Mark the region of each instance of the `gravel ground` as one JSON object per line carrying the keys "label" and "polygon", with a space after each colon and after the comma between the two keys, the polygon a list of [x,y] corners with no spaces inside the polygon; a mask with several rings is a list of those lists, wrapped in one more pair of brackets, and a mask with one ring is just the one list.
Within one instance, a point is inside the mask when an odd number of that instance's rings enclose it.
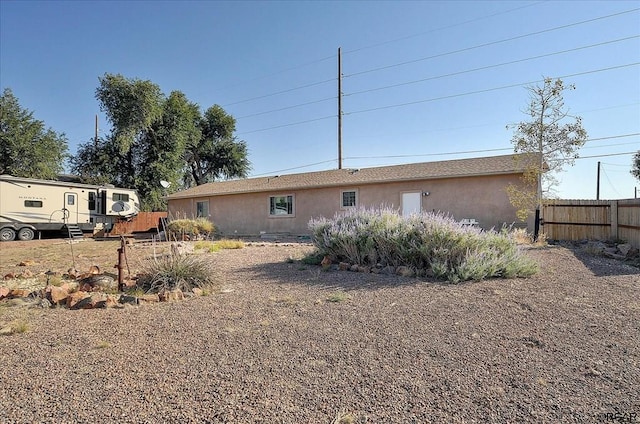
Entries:
{"label": "gravel ground", "polygon": [[638,268],[557,246],[527,251],[541,266],[540,274],[528,279],[494,280],[453,285],[393,276],[321,270],[288,258],[301,258],[312,247],[296,244],[255,246],[211,254],[220,286],[212,295],[175,302],[120,309],[72,311],[2,308],[0,321],[20,316],[31,325],[27,332],[0,337],[0,423],[432,423],[560,423],[640,422],[640,277]]}

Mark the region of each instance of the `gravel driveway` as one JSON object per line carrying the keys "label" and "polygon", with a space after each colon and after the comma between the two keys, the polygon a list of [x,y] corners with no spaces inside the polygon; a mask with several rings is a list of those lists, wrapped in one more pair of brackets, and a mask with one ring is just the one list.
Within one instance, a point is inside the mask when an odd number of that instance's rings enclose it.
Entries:
{"label": "gravel driveway", "polygon": [[12,310],[4,314],[24,314],[32,329],[23,333],[0,337],[0,423],[264,423],[560,423],[640,422],[640,277],[638,268],[560,247],[537,249],[527,252],[541,264],[541,273],[529,279],[493,280],[452,285],[394,276],[322,270],[288,258],[301,258],[312,247],[296,244],[255,246],[211,254],[219,276],[219,290],[210,295],[181,301],[114,310]]}

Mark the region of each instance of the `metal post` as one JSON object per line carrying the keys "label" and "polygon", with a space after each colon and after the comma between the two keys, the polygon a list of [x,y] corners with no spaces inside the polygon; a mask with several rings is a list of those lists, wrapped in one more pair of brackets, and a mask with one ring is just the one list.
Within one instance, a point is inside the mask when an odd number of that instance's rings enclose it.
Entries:
{"label": "metal post", "polygon": [[125,238],[121,235],[121,246],[118,250],[118,262],[117,266],[118,272],[118,291],[124,291],[124,267],[125,259],[126,243]]}
{"label": "metal post", "polygon": [[341,59],[341,50],[342,49],[338,48],[338,169],[342,169],[342,82]]}

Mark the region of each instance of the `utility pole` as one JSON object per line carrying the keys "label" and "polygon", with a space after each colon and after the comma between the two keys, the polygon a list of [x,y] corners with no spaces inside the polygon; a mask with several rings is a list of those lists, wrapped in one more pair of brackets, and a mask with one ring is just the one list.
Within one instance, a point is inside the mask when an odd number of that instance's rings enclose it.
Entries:
{"label": "utility pole", "polygon": [[600,173],[601,163],[602,162],[598,161],[597,172],[597,185],[596,200],[599,200],[600,198]]}
{"label": "utility pole", "polygon": [[341,59],[341,48],[338,48],[338,169],[342,169],[342,82]]}

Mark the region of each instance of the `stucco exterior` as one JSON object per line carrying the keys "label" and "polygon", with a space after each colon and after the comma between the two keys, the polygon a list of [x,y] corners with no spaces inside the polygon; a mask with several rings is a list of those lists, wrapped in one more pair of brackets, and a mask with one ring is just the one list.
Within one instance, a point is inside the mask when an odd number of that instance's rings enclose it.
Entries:
{"label": "stucco exterior", "polygon": [[[521,172],[492,175],[420,179],[405,181],[362,183],[320,187],[265,190],[257,192],[231,193],[198,193],[193,196],[168,199],[169,217],[197,217],[197,202],[208,202],[208,219],[212,221],[221,234],[228,237],[280,233],[295,235],[309,234],[308,223],[312,217],[332,217],[337,212],[344,210],[341,206],[343,191],[356,191],[357,207],[378,207],[382,205],[395,208],[402,214],[402,193],[420,193],[420,207],[422,211],[440,211],[450,214],[457,220],[468,218],[476,219],[483,229],[500,228],[505,224],[526,225],[517,221],[515,208],[510,204],[505,188],[511,183],[516,184],[520,182]],[[270,196],[293,196],[293,211],[292,215],[276,216],[270,215]],[[528,222],[528,230],[532,230],[532,222]]]}

